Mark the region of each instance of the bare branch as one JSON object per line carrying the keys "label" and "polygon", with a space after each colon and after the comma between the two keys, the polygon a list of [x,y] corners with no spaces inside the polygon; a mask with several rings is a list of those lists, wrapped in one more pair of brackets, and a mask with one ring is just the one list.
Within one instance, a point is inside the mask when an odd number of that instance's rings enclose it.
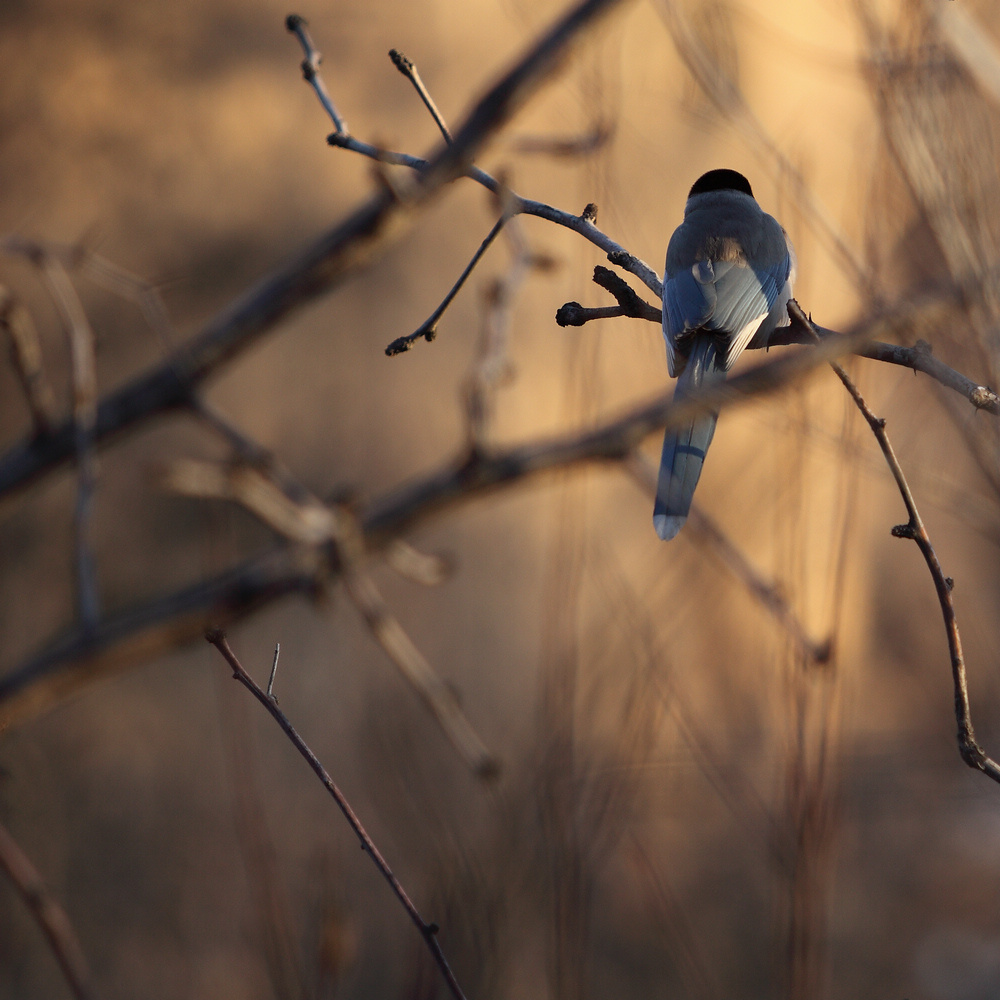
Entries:
{"label": "bare branch", "polygon": [[76,1000],[93,1000],[96,996],[89,967],[76,934],[65,910],[52,894],[32,863],[4,825],[0,824],[0,866],[6,873],[44,934],[70,988]]}
{"label": "bare branch", "polygon": [[453,286],[433,313],[410,335],[398,338],[389,344],[385,350],[386,356],[392,356],[409,350],[413,343],[421,338],[431,341],[436,337],[436,324],[464,284],[486,251],[496,238],[510,217],[503,215],[496,223],[484,239],[476,252]]}
{"label": "bare branch", "polygon": [[350,598],[382,648],[427,707],[466,764],[480,777],[491,778],[498,774],[499,763],[483,743],[462,710],[454,691],[433,669],[389,609],[376,586],[364,570],[365,544],[358,525],[347,507],[329,507],[297,483],[293,497],[263,469],[240,465],[225,467],[205,462],[186,460],[173,463],[164,473],[164,485],[192,497],[223,499],[237,502],[292,542],[315,548],[318,566],[328,561],[339,570]]}
{"label": "bare branch", "polygon": [[[689,524],[694,539],[702,543],[743,584],[746,589],[772,616],[787,632],[803,654],[814,664],[826,664],[832,655],[832,641],[814,642],[790,605],[781,586],[764,578],[715,522],[695,503],[689,516]],[[640,486],[651,496],[655,494],[657,483],[657,470],[638,452],[633,452],[626,461],[626,468]]]}
{"label": "bare branch", "polygon": [[[102,620],[91,636],[74,629],[0,679],[0,705],[5,705],[5,717],[35,714],[92,677],[107,674],[189,641],[204,629],[206,619],[231,623],[265,604],[293,593],[315,594],[340,568],[336,553],[321,557],[315,548],[291,549],[283,545],[217,577],[140,606],[128,608]],[[781,389],[835,357],[852,353],[869,333],[867,327],[855,335],[828,339],[812,349],[769,361],[708,392],[675,404],[663,395],[589,431],[536,440],[499,451],[464,454],[419,479],[370,502],[356,516],[367,552],[379,550],[416,523],[451,507],[544,472],[588,462],[614,462],[626,459],[648,434],[682,422],[706,408],[716,409]]]}
{"label": "bare branch", "polygon": [[39,246],[29,257],[40,269],[63,322],[70,349],[73,390],[74,443],[78,470],[77,501],[75,511],[75,562],[77,577],[77,598],[79,615],[85,628],[93,628],[100,616],[95,564],[89,543],[89,527],[96,481],[96,462],[93,452],[93,435],[97,395],[95,339],[83,306],[61,261]]}
{"label": "bare branch", "polygon": [[6,287],[0,286],[0,327],[9,337],[12,361],[26,398],[36,433],[43,434],[50,430],[57,420],[55,397],[43,368],[40,342],[29,312]]}
{"label": "bare branch", "polygon": [[[859,356],[908,368],[928,375],[944,386],[962,395],[976,408],[1000,416],[1000,394],[987,386],[981,385],[935,358],[930,343],[919,339],[912,348],[873,340],[862,344],[854,351]],[[661,323],[661,309],[645,301],[610,269],[597,266],[592,280],[612,294],[620,304],[616,307],[587,308],[576,302],[565,303],[556,313],[556,323],[561,326],[582,326],[591,320],[624,316]],[[815,324],[808,318],[794,298],[789,304],[790,325],[776,330],[765,347],[815,343],[816,334],[822,339],[846,336],[841,333]],[[924,302],[905,302],[894,312],[889,310],[877,318],[883,324],[902,326],[923,308],[940,304],[940,298]]]}
{"label": "bare branch", "polygon": [[261,689],[243,667],[231,649],[224,632],[220,629],[211,629],[205,636],[219,651],[232,668],[234,678],[246,687],[271,715],[329,792],[360,842],[362,849],[370,858],[422,936],[452,995],[458,1000],[466,999],[446,959],[437,939],[439,926],[425,921],[370,837],[349,803],[316,756],[295,729],[274,700]]}
{"label": "bare branch", "polygon": [[876,416],[844,369],[832,359],[831,366],[846,388],[874,434],[896,483],[909,517],[907,524],[895,526],[892,530],[893,537],[909,538],[915,541],[927,565],[934,583],[942,613],[949,649],[954,689],[954,698],[959,751],[966,764],[1000,783],[1000,766],[986,754],[976,741],[972,723],[964,657],[952,594],[953,580],[945,576],[900,464],[885,430],[886,419]]}
{"label": "bare branch", "polygon": [[[357,210],[287,264],[276,270],[213,319],[201,333],[167,360],[106,397],[97,408],[93,442],[102,444],[125,430],[187,404],[193,390],[288,315],[343,282],[347,276],[365,264],[387,243],[400,237],[406,226],[442,187],[465,173],[477,153],[558,66],[581,33],[625,0],[584,0],[562,17],[476,105],[449,145],[437,153],[405,187],[390,191],[382,188]],[[67,422],[50,432],[19,443],[0,458],[0,496],[22,488],[66,461],[73,452],[73,423]],[[289,25],[290,30],[304,29],[301,19]]]}
{"label": "bare branch", "polygon": [[933,579],[944,621],[950,656],[953,679],[956,720],[958,725],[957,737],[961,756],[968,765],[1000,783],[1000,766],[986,754],[976,741],[971,716],[963,651],[952,594],[953,581],[945,576],[904,475],[885,431],[885,420],[875,416],[841,366],[833,364],[835,370],[864,416],[877,440],[896,482],[909,516],[908,524],[895,526],[892,530],[894,537],[909,538],[915,541],[923,556]]}
{"label": "bare branch", "polygon": [[307,29],[308,23],[306,19],[296,14],[290,14],[286,19],[286,27],[289,32],[294,33],[303,49],[304,57],[302,64],[303,77],[312,87],[338,133],[347,134],[347,124],[339,114],[331,99],[319,72],[319,66],[322,60],[322,56],[313,44]]}

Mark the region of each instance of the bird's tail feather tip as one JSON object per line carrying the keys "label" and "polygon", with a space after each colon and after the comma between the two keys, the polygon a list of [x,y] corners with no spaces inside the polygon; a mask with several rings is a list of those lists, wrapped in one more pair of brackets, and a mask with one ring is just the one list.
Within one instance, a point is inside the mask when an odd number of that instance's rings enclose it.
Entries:
{"label": "bird's tail feather tip", "polygon": [[687,519],[686,515],[672,515],[656,513],[653,518],[654,527],[660,539],[666,541],[675,537],[679,532]]}

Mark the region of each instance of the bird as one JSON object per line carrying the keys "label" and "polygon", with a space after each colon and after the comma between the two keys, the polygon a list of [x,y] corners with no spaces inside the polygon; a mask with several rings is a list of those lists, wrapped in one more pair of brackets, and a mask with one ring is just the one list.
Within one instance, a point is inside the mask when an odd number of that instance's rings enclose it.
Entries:
{"label": "bird", "polygon": [[[776,328],[790,324],[787,308],[796,274],[796,256],[784,228],[759,206],[746,177],[733,169],[714,169],[700,176],[689,191],[682,224],[674,231],[668,244],[663,282],[662,326],[670,376],[678,379],[673,400],[678,401],[723,381],[743,349],[765,346]],[[718,412],[700,412],[681,426],[665,430],[653,517],[655,531],[662,540],[673,539],[685,524],[706,453],[714,435]]]}

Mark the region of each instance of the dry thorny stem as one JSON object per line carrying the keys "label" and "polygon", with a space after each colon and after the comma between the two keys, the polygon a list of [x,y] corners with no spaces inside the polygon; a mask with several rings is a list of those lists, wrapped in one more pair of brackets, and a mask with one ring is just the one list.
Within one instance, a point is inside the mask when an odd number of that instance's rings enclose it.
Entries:
{"label": "dry thorny stem", "polygon": [[206,635],[206,640],[216,647],[232,668],[234,678],[250,691],[275,720],[291,742],[307,762],[334,800],[359,840],[363,851],[368,855],[422,936],[452,995],[459,1000],[465,1000],[464,995],[444,955],[437,938],[440,929],[436,923],[425,921],[369,835],[348,801],[321,763],[278,706],[277,700],[265,692],[245,670],[231,648],[222,629],[212,629]]}

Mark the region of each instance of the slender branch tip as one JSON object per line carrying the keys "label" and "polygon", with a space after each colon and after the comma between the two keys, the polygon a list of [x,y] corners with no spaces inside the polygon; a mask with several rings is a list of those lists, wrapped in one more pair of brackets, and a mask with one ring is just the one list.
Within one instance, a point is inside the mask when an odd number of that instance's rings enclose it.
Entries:
{"label": "slender branch tip", "polygon": [[388,53],[391,60],[396,68],[403,74],[409,76],[413,70],[413,62],[396,49],[392,48]]}

